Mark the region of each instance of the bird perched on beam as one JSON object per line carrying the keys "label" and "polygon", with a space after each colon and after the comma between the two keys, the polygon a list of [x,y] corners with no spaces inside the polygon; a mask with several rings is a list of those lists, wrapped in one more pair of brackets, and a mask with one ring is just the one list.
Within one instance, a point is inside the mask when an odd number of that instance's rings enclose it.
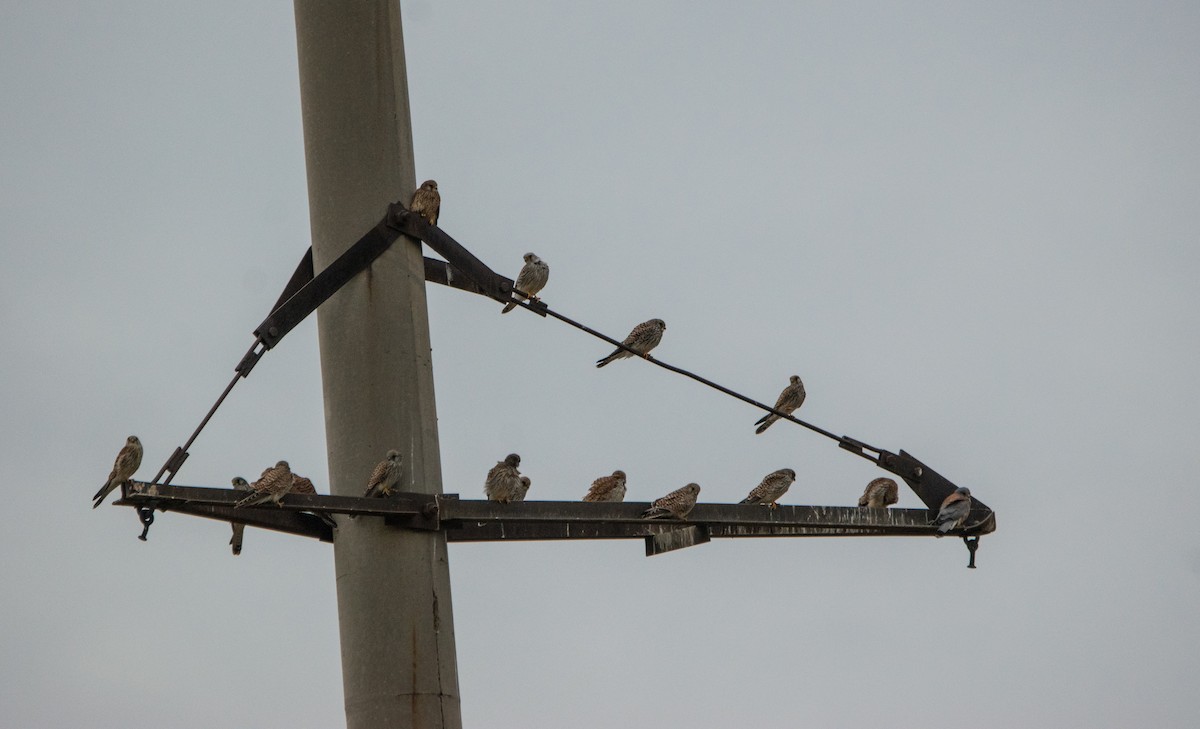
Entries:
{"label": "bird perched on beam", "polygon": [[695,483],[690,483],[685,486],[670,493],[654,501],[649,509],[643,512],[643,518],[656,519],[672,517],[684,521],[695,507],[700,490],[700,486]]}
{"label": "bird perched on beam", "polygon": [[523,500],[528,489],[528,484],[522,481],[522,477],[518,469],[521,461],[519,454],[511,453],[490,469],[485,480],[485,493],[488,499],[504,503]]}
{"label": "bird perched on beam", "polygon": [[616,470],[609,476],[601,477],[593,481],[587,494],[583,497],[582,502],[623,502],[626,492],[626,474],[621,470]]}
{"label": "bird perched on beam", "polygon": [[[802,405],[806,396],[805,388],[799,376],[791,375],[789,384],[780,394],[775,405],[774,409],[789,415]],[[754,433],[761,434],[781,417],[773,413],[769,413],[755,423],[758,427]]]}
{"label": "bird perched on beam", "polygon": [[240,507],[256,505],[269,501],[281,506],[281,500],[293,489],[295,478],[287,461],[281,460],[273,467],[264,470],[259,479],[250,485],[251,493],[235,503],[235,507]]}
{"label": "bird perched on beam", "polygon": [[387,450],[385,458],[377,464],[370,476],[364,496],[366,498],[391,496],[402,475],[402,457],[399,451],[393,450]]}
{"label": "bird perched on beam", "polygon": [[441,199],[436,180],[427,180],[413,193],[409,209],[413,212],[417,213],[432,225],[436,225],[439,217]]}
{"label": "bird perched on beam", "polygon": [[936,525],[939,538],[954,529],[961,527],[971,510],[972,501],[969,489],[964,487],[959,487],[944,500],[936,517],[930,523]]}
{"label": "bird perched on beam", "polygon": [[317,492],[313,483],[309,478],[294,474],[293,485],[289,493],[298,494],[316,494]]}
{"label": "bird perched on beam", "polygon": [[635,351],[631,352],[620,348],[615,350],[609,355],[597,361],[596,367],[602,367],[618,359],[629,358],[636,354],[649,359],[648,353],[659,344],[666,328],[665,322],[660,319],[652,319],[636,326],[621,344]]}
{"label": "bird perched on beam", "polygon": [[[549,266],[533,252],[524,254],[524,264],[518,275],[514,285],[513,297],[525,300],[538,300],[537,294],[548,284]],[[518,305],[513,302],[509,302],[503,307],[501,314],[507,313]]]}
{"label": "bird perched on beam", "polygon": [[898,502],[898,485],[892,478],[881,477],[869,482],[858,502],[858,507],[875,508],[885,508]]}
{"label": "bird perched on beam", "polygon": [[137,436],[130,435],[116,457],[112,470],[104,484],[93,497],[94,502],[93,508],[98,507],[109,493],[124,483],[130,480],[140,466],[143,455],[143,447]]}
{"label": "bird perched on beam", "polygon": [[[231,523],[232,531],[232,536],[229,542],[234,556],[240,555],[242,550],[243,544],[245,525],[240,523]],[[251,490],[250,484],[242,477],[238,476],[233,478],[231,481],[233,488],[238,491],[246,492]]]}
{"label": "bird perched on beam", "polygon": [[740,504],[765,504],[771,509],[777,509],[777,500],[785,494],[795,480],[796,475],[793,469],[784,468],[772,472],[764,477],[758,486],[753,488],[748,495]]}

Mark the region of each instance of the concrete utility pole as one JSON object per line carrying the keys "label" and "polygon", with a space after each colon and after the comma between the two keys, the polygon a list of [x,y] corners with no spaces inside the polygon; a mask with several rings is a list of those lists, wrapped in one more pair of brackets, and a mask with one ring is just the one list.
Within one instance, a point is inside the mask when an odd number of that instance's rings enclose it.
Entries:
{"label": "concrete utility pole", "polygon": [[[391,201],[407,201],[414,187],[415,173],[399,0],[295,0],[299,70],[315,271],[319,272],[376,222]],[[404,237],[317,310],[332,495],[361,496],[371,469],[391,447],[403,453],[405,475],[399,489],[440,495],[442,487],[421,245]],[[349,729],[420,727],[459,729],[461,722],[445,531],[418,531],[387,527],[379,517],[364,517],[353,521],[341,516],[334,544],[346,716]]]}

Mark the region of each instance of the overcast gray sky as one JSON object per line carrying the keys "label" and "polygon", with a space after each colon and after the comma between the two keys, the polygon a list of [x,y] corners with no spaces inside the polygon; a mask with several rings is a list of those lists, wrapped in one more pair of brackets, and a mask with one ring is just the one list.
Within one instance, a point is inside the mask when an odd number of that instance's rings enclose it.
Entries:
{"label": "overcast gray sky", "polygon": [[[418,179],[437,178],[445,201],[440,225],[496,269],[514,276],[527,249],[551,263],[548,302],[618,337],[651,316],[670,325],[657,355],[769,401],[795,372],[807,385],[806,419],[889,450],[907,449],[997,510],[999,531],[983,541],[975,571],[958,539],[726,540],[646,560],[640,542],[452,545],[450,552],[464,722],[467,727],[760,726],[1192,727],[1200,724],[1200,537],[1197,533],[1200,167],[1200,5],[1186,2],[995,3],[405,2],[403,6]],[[0,536],[0,724],[15,727],[330,727],[344,723],[331,547],[252,529],[241,557],[230,557],[225,524],[162,514],[144,544],[132,510],[89,505],[128,433],[144,440],[146,479],[190,432],[223,386],[310,239],[291,3],[46,2],[0,2],[0,453],[7,518]],[[639,361],[592,367],[608,348],[570,328],[435,287],[429,295],[445,490],[480,497],[484,472],[508,451],[521,452],[535,499],[579,499],[593,478],[624,467],[631,500],[647,500],[695,479],[709,501],[736,501],[767,472],[789,465],[799,476],[784,503],[851,505],[877,469],[812,433],[784,424],[754,438],[755,410]],[[178,483],[219,486],[285,458],[328,491],[315,321],[306,322],[263,359],[197,441]]]}

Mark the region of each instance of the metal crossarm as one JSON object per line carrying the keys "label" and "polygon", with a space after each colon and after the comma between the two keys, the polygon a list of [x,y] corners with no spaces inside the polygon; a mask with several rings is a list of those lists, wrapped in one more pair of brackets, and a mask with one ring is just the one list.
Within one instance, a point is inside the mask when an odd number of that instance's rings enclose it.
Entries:
{"label": "metal crossarm", "polygon": [[[135,480],[126,485],[118,505],[140,507],[152,502],[161,511],[174,511],[333,541],[335,534],[327,514],[383,517],[389,524],[407,529],[444,529],[449,542],[597,539],[646,539],[648,556],[720,538],[863,536],[934,536],[936,531],[929,523],[931,512],[923,509],[874,509],[839,506],[781,505],[774,510],[762,505],[697,504],[687,521],[643,519],[641,515],[649,506],[647,502],[595,503],[552,501],[500,502],[405,492],[383,499],[289,493],[280,504],[238,508],[233,506],[246,493],[230,489],[158,485]],[[949,533],[954,536],[975,537],[995,529],[990,509],[976,505],[964,528]]]}

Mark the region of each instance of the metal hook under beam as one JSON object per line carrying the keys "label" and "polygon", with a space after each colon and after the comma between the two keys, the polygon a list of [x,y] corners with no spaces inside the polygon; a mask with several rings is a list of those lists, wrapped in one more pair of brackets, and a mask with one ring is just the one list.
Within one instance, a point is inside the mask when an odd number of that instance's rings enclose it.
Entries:
{"label": "metal hook under beam", "polygon": [[977,536],[972,537],[964,536],[962,538],[969,551],[969,560],[968,569],[976,569],[975,558],[979,543],[979,537]]}
{"label": "metal hook under beam", "polygon": [[144,526],[144,528],[138,539],[142,541],[147,541],[148,532],[150,527],[154,521],[154,507],[138,507],[137,512],[138,518]]}

